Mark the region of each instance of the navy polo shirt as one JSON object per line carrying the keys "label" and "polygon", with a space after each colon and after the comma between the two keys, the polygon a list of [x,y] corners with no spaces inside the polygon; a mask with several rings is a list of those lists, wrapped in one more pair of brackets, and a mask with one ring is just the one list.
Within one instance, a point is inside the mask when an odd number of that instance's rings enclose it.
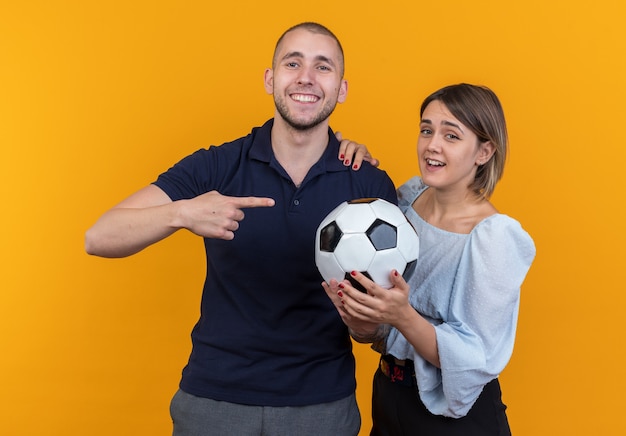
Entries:
{"label": "navy polo shirt", "polygon": [[322,219],[341,202],[355,198],[380,197],[397,204],[394,185],[386,173],[365,163],[359,171],[352,171],[337,159],[339,143],[329,128],[329,145],[321,158],[310,170],[300,187],[296,187],[273,155],[270,136],[273,120],[269,120],[262,127],[253,129],[249,135],[229,143],[200,150],[185,158],[159,177],[155,183],[174,201],[193,197],[214,190],[228,196],[248,196],[271,197],[276,201],[273,208],[248,208],[233,241],[204,238],[207,261],[207,273],[202,297],[200,318],[192,332],[192,353],[182,375],[181,389],[193,395],[242,404],[273,406],[299,406],[334,401],[350,395],[355,389],[354,361],[347,329],[321,286],[322,279],[314,263],[315,232]]}

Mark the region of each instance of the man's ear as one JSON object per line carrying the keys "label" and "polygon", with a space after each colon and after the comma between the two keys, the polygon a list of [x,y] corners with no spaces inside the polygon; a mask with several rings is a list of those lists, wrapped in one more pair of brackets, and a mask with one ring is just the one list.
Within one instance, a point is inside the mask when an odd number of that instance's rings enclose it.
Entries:
{"label": "man's ear", "polygon": [[273,70],[269,68],[268,67],[265,71],[264,76],[264,85],[265,89],[268,94],[273,94]]}
{"label": "man's ear", "polygon": [[348,83],[347,81],[342,79],[338,95],[338,103],[342,103],[345,102],[347,95],[348,87]]}

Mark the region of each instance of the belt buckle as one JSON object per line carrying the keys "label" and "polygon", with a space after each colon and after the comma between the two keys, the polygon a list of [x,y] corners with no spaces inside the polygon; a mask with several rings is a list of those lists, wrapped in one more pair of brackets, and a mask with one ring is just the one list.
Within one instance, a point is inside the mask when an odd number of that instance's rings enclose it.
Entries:
{"label": "belt buckle", "polygon": [[403,366],[390,362],[383,358],[381,358],[379,367],[380,367],[382,373],[393,383],[397,383],[408,386],[412,386],[413,384],[412,374],[408,366]]}
{"label": "belt buckle", "polygon": [[383,358],[381,358],[380,361],[380,368],[383,374],[389,378],[391,378],[391,373],[389,363]]}

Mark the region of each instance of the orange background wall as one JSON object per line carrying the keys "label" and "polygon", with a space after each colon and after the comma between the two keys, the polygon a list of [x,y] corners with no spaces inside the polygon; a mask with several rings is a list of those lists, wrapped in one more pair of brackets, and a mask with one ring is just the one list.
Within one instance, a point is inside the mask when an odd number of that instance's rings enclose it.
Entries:
{"label": "orange background wall", "polygon": [[[83,249],[83,233],[105,209],[149,182],[178,159],[196,149],[242,136],[272,115],[272,99],[263,92],[263,70],[268,67],[276,38],[290,25],[307,20],[321,21],[337,33],[346,51],[349,98],[333,115],[331,126],[368,145],[398,185],[414,174],[419,103],[428,93],[444,85],[463,81],[488,85],[501,96],[509,122],[512,150],[505,176],[492,199],[501,211],[519,219],[534,238],[539,252],[525,284],[515,353],[501,379],[514,435],[625,435],[623,412],[626,387],[624,333],[625,304],[624,221],[626,150],[623,127],[626,116],[624,9],[620,0],[587,2],[528,0],[520,2],[450,0],[445,2],[393,1],[238,2],[113,0],[107,2],[19,0],[0,3],[0,233],[0,427],[5,435],[171,435],[168,407],[190,348],[189,333],[197,317],[204,269],[201,240],[183,231],[129,259],[107,260],[87,256]],[[357,346],[359,394],[365,430],[369,427],[369,383],[377,356],[366,347]]]}

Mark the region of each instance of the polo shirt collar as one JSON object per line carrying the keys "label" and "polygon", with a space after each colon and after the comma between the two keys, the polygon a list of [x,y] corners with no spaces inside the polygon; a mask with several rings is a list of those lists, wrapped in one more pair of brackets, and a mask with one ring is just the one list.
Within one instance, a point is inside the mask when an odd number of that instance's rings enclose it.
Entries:
{"label": "polo shirt collar", "polygon": [[[263,162],[271,163],[273,157],[273,153],[271,143],[271,131],[274,120],[270,119],[259,128],[254,136],[253,142],[250,149],[250,158]],[[345,171],[350,168],[345,166],[338,158],[339,142],[336,138],[334,133],[329,126],[328,132],[329,138],[329,142],[321,158],[313,167],[322,172],[328,172]]]}

